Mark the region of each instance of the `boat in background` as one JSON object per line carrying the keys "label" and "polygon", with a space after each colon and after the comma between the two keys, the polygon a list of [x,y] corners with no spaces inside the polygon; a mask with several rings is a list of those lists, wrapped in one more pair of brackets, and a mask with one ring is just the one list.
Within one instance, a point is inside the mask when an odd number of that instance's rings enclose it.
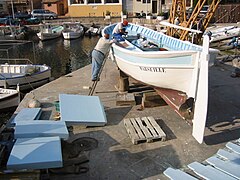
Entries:
{"label": "boat in background", "polygon": [[59,25],[55,25],[48,23],[44,24],[43,23],[40,27],[40,32],[37,33],[37,35],[39,38],[39,39],[43,41],[46,40],[54,39],[62,36],[63,26]]}
{"label": "boat in background", "polygon": [[24,27],[9,25],[5,25],[7,26],[0,26],[0,40],[24,40],[26,31],[26,28]]}
{"label": "boat in background", "polygon": [[24,91],[31,90],[34,88],[38,87],[49,82],[51,77],[51,69],[49,66],[45,65],[36,65],[32,63],[29,59],[0,59],[1,62],[5,62],[0,64],[0,88],[15,89],[16,89],[17,85],[19,86],[20,91]]}
{"label": "boat in background", "polygon": [[10,110],[8,109],[10,108],[14,108],[18,106],[20,102],[20,94],[19,90],[10,89],[0,88],[0,111]]}
{"label": "boat in background", "polygon": [[240,27],[236,26],[226,26],[228,27],[224,27],[214,28],[212,31],[210,27],[208,30],[207,32],[206,30],[206,34],[209,34],[211,38],[210,37],[210,42],[212,43],[222,41],[227,39],[231,39],[231,38],[240,36]]}
{"label": "boat in background", "polygon": [[103,26],[95,25],[94,23],[90,26],[92,27],[90,27],[86,30],[85,35],[90,37],[93,36],[97,36],[101,35],[102,31],[104,28]]}
{"label": "boat in background", "polygon": [[84,29],[80,23],[81,22],[64,22],[63,25],[64,28],[62,32],[64,39],[70,40],[71,39],[76,39],[80,37],[84,34]]}

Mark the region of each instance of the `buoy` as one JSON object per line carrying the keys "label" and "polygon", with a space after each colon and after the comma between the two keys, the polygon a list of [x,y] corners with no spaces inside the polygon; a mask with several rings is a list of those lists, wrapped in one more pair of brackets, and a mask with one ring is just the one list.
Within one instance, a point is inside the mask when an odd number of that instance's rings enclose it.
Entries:
{"label": "buoy", "polygon": [[28,107],[31,108],[37,108],[41,107],[41,103],[37,100],[35,99],[31,99],[28,103]]}

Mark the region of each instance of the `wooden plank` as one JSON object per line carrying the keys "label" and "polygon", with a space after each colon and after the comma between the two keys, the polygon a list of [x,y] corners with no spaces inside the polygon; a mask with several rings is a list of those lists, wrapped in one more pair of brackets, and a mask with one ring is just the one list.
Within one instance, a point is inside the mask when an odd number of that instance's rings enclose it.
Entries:
{"label": "wooden plank", "polygon": [[144,135],[145,135],[147,139],[152,139],[152,136],[148,130],[148,128],[147,128],[142,124],[142,120],[140,118],[136,118],[136,120],[138,124],[142,130]]}
{"label": "wooden plank", "polygon": [[198,175],[201,177],[203,177],[205,179],[210,179],[227,180],[225,179],[232,180],[236,179],[232,177],[219,170],[216,169],[211,166],[208,165],[206,166],[202,164],[197,162],[194,162],[188,165],[188,167],[192,170]]}
{"label": "wooden plank", "polygon": [[171,168],[167,168],[163,173],[168,177],[173,180],[177,180],[181,179],[186,180],[196,180],[198,179],[180,170]]}
{"label": "wooden plank", "polygon": [[158,133],[162,138],[163,141],[167,140],[166,139],[166,134],[164,132],[156,122],[154,118],[152,116],[148,116],[150,117],[146,117],[148,118],[150,122]]}
{"label": "wooden plank", "polygon": [[217,155],[230,161],[234,161],[234,163],[236,163],[240,165],[240,155],[236,153],[227,151],[222,149],[219,149],[217,153]]}
{"label": "wooden plank", "polygon": [[209,52],[209,37],[205,36],[203,40],[203,52],[201,52],[200,61],[200,69],[198,77],[197,92],[197,93],[194,111],[193,126],[192,134],[195,139],[200,143],[204,142],[203,141],[204,134],[207,116],[208,104],[208,80]]}
{"label": "wooden plank", "polygon": [[130,118],[130,120],[138,134],[140,139],[145,139],[145,137],[141,130],[136,122],[134,118]]}
{"label": "wooden plank", "polygon": [[224,172],[225,173],[229,174],[229,175],[239,179],[240,177],[240,170],[239,172],[240,166],[236,164],[235,164],[231,161],[224,161],[214,156],[209,158],[206,161],[210,164],[214,166],[216,168]]}
{"label": "wooden plank", "polygon": [[151,133],[154,137],[158,137],[158,135],[152,126],[153,125],[149,123],[151,122],[149,122],[147,117],[142,117],[142,119],[146,124]]}
{"label": "wooden plank", "polygon": [[240,146],[231,142],[228,142],[226,145],[226,147],[230,149],[236,153],[240,154]]}
{"label": "wooden plank", "polygon": [[129,135],[132,140],[133,144],[136,144],[135,139],[139,139],[138,134],[133,132],[135,132],[135,130],[130,121],[130,119],[124,119],[124,124]]}
{"label": "wooden plank", "polygon": [[6,180],[37,180],[41,179],[41,174],[40,170],[25,170],[13,171],[9,171],[9,170],[6,172],[2,172],[0,176],[1,179]]}
{"label": "wooden plank", "polygon": [[133,93],[118,93],[116,96],[116,105],[119,106],[132,106],[136,105],[135,97]]}
{"label": "wooden plank", "polygon": [[174,24],[168,23],[170,22],[161,21],[160,24],[163,25],[171,27],[178,29],[189,31],[195,33],[203,33],[201,31],[193,29],[188,28],[181,26],[179,26]]}

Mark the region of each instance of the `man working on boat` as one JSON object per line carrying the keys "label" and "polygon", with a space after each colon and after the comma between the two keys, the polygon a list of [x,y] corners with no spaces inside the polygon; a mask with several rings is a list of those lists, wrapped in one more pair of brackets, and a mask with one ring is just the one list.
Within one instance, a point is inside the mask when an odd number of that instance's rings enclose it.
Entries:
{"label": "man working on boat", "polygon": [[108,52],[110,48],[111,44],[115,42],[115,40],[109,40],[109,34],[104,34],[104,36],[99,39],[97,44],[92,52],[92,81],[98,81],[99,79],[98,75],[105,57],[105,56]]}
{"label": "man working on boat", "polygon": [[124,21],[119,23],[114,27],[113,32],[113,37],[118,41],[124,41],[124,38],[123,40],[122,35],[126,35],[127,33],[125,29],[127,25],[128,27],[128,22],[129,21],[125,20]]}

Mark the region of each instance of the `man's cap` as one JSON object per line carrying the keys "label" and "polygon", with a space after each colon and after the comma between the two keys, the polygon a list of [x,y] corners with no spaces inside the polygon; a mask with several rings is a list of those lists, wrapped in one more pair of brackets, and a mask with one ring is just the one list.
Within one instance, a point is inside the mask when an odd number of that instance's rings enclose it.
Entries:
{"label": "man's cap", "polygon": [[124,26],[127,26],[128,25],[128,21],[126,20],[124,20],[123,23]]}

